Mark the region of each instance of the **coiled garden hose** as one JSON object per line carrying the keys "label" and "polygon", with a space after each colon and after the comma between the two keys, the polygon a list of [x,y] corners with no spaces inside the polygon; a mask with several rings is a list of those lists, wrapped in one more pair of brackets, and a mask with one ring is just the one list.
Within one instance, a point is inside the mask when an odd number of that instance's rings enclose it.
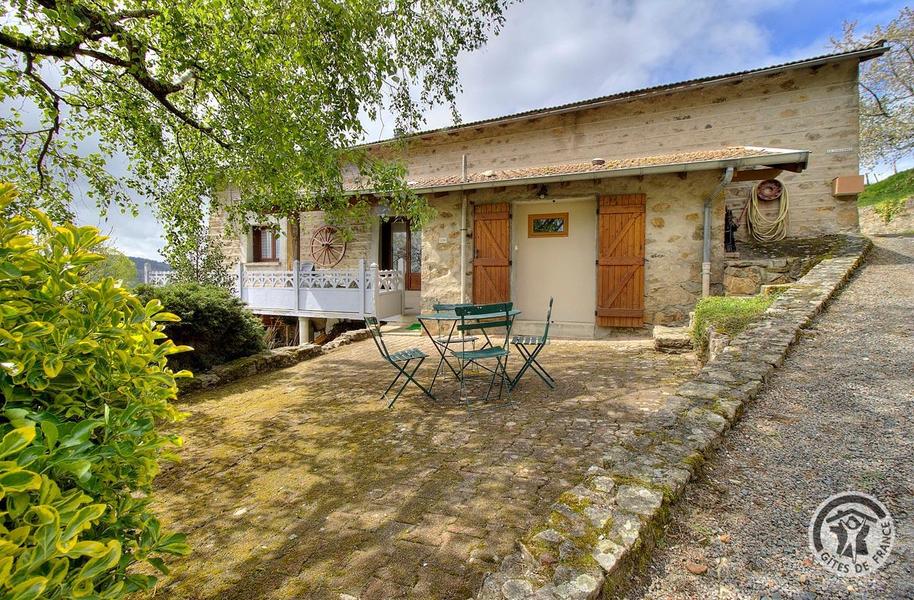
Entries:
{"label": "coiled garden hose", "polygon": [[[759,187],[769,180],[757,183],[751,190],[747,215],[747,226],[752,236],[757,240],[763,242],[773,242],[785,239],[787,232],[789,205],[789,196],[787,188],[781,184],[781,188],[779,196],[779,208],[777,214],[772,220],[765,216],[760,209]],[[776,199],[772,197],[769,201]]]}

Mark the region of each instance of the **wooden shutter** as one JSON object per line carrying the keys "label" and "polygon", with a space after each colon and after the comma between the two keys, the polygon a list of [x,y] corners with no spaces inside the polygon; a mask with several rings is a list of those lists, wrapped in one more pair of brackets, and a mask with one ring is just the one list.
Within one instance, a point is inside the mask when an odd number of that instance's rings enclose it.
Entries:
{"label": "wooden shutter", "polygon": [[262,253],[262,236],[263,230],[259,227],[252,227],[252,240],[253,258],[253,262],[260,262],[263,260]]}
{"label": "wooden shutter", "polygon": [[508,203],[477,205],[474,211],[474,239],[475,251],[473,263],[473,301],[478,304],[510,301],[510,295],[510,208]]}
{"label": "wooden shutter", "polygon": [[644,322],[644,268],[645,246],[645,194],[640,194],[603,196],[599,200],[599,231],[597,271],[597,309],[596,322],[598,326],[619,327],[642,327]]}

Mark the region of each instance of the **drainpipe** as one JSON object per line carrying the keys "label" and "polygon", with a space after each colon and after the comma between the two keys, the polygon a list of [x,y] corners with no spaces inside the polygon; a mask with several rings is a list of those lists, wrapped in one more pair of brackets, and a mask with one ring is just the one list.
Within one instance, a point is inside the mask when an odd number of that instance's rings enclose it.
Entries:
{"label": "drainpipe", "polygon": [[718,196],[725,186],[729,184],[732,180],[734,171],[733,167],[727,167],[721,179],[711,193],[706,199],[704,205],[703,240],[702,283],[702,297],[706,297],[710,295],[711,262],[711,206],[714,199]]}
{"label": "drainpipe", "polygon": [[[467,220],[467,196],[465,191],[462,192],[460,240],[460,303],[465,303],[466,291],[466,242]],[[462,154],[462,163],[461,182],[465,183],[467,176],[467,154]]]}

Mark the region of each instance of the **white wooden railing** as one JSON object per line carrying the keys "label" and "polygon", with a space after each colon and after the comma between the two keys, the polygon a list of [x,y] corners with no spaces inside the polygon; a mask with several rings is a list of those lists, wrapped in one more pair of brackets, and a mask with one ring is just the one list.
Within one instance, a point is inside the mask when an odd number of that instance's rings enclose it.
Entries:
{"label": "white wooden railing", "polygon": [[[304,268],[296,260],[293,270],[246,269],[244,264],[238,264],[234,290],[253,312],[264,314],[285,314],[303,316],[345,318],[363,318],[366,314],[382,318],[400,315],[403,309],[404,295],[404,276],[398,270],[380,270],[375,263],[366,267],[364,260],[360,260],[358,269],[338,270],[312,270],[310,263]],[[142,281],[156,285],[165,285],[173,279],[173,271],[150,271],[147,264]]]}
{"label": "white wooden railing", "polygon": [[174,279],[174,271],[154,271],[149,269],[149,263],[144,263],[143,283],[155,285],[166,285]]}
{"label": "white wooden railing", "polygon": [[358,269],[338,270],[304,270],[296,260],[292,271],[248,269],[239,263],[237,279],[241,299],[255,312],[266,314],[286,314],[304,316],[347,318],[362,318],[366,315],[372,315],[382,318],[401,314],[403,307],[404,284],[402,274],[397,271],[379,270],[375,264],[366,267],[364,260],[360,260]]}

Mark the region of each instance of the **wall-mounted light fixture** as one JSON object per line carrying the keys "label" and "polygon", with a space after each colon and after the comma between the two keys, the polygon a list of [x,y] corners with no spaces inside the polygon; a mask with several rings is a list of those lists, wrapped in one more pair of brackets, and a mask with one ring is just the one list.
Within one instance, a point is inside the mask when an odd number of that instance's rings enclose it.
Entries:
{"label": "wall-mounted light fixture", "polygon": [[537,190],[537,197],[540,199],[544,199],[547,197],[548,193],[547,187],[545,184],[541,184]]}

